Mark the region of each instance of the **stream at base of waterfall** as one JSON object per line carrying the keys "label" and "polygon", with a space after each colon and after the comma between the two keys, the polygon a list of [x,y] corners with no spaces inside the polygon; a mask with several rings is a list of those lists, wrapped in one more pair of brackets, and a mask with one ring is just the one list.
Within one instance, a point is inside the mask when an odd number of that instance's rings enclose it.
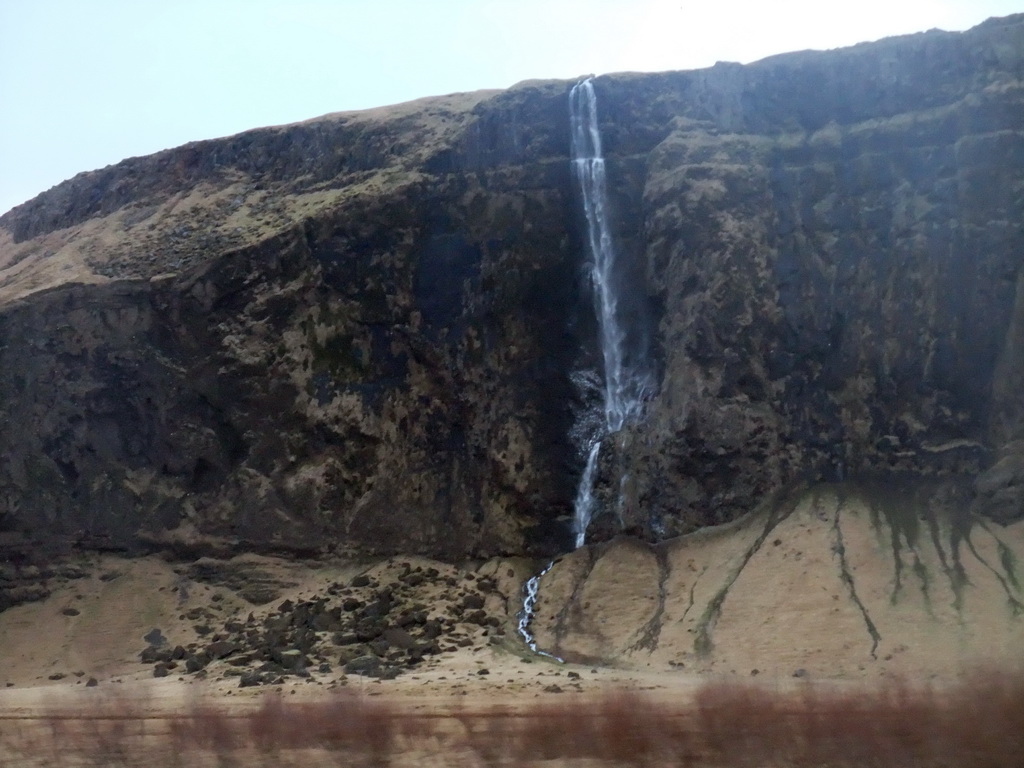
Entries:
{"label": "stream at base of waterfall", "polygon": [[[605,169],[597,112],[597,101],[591,77],[576,84],[569,93],[569,112],[571,135],[571,160],[574,177],[578,181],[586,224],[589,272],[597,319],[603,369],[602,405],[604,413],[599,428],[592,431],[581,447],[586,459],[574,502],[573,528],[575,548],[583,547],[597,502],[594,493],[602,441],[639,417],[645,400],[652,388],[651,378],[641,357],[627,347],[628,334],[622,320],[621,281],[609,224]],[[557,659],[551,654],[538,650],[530,626],[537,600],[540,580],[553,566],[553,561],[525,584],[523,607],[519,616],[518,630],[526,643],[534,652]]]}

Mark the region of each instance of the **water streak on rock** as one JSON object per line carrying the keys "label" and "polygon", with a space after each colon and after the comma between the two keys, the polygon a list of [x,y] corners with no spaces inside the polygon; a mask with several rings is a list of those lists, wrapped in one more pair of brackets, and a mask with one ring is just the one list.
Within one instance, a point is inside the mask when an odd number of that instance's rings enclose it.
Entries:
{"label": "water streak on rock", "polygon": [[605,167],[598,122],[596,97],[591,78],[574,85],[570,93],[571,156],[574,175],[579,183],[587,228],[590,272],[598,323],[604,378],[603,396],[604,428],[591,436],[586,450],[588,458],[577,493],[574,508],[575,547],[583,546],[596,503],[593,493],[597,472],[597,459],[601,441],[638,417],[652,388],[652,382],[641,350],[629,350],[627,329],[623,318],[622,293],[625,289],[609,225]]}
{"label": "water streak on rock", "polygon": [[555,562],[551,562],[539,573],[527,581],[524,590],[524,603],[518,617],[518,631],[526,644],[533,652],[553,659],[560,662],[564,661],[559,657],[541,650],[537,646],[536,641],[530,629],[530,625],[538,596],[540,579],[553,567]]}
{"label": "water streak on rock", "polygon": [[[574,85],[570,92],[569,103],[571,138],[571,158],[574,174],[579,184],[586,222],[590,273],[597,316],[603,367],[603,423],[585,438],[587,458],[574,501],[574,542],[576,548],[583,547],[596,504],[594,490],[602,441],[638,417],[653,385],[641,350],[629,350],[627,330],[622,318],[621,295],[624,288],[609,225],[605,170],[597,112],[596,97],[591,78]],[[551,656],[538,650],[530,629],[540,580],[552,567],[552,563],[525,584],[523,607],[519,616],[518,631],[532,651]]]}

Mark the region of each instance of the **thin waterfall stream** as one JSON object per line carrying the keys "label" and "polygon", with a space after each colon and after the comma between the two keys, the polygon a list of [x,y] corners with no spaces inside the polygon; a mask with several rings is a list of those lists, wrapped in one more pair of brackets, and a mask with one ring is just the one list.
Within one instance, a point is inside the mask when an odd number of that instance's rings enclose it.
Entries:
{"label": "thin waterfall stream", "polygon": [[[609,224],[605,165],[597,113],[597,101],[591,77],[576,84],[569,93],[569,110],[571,137],[571,160],[574,176],[579,185],[586,224],[590,276],[598,325],[603,378],[602,401],[604,418],[582,447],[587,457],[575,497],[573,525],[576,549],[583,546],[597,503],[594,493],[602,442],[639,417],[653,384],[642,350],[629,349],[629,335],[623,319],[622,291],[624,287]],[[537,649],[530,627],[541,579],[552,567],[552,563],[526,583],[518,627],[521,635],[531,650],[551,656]]]}

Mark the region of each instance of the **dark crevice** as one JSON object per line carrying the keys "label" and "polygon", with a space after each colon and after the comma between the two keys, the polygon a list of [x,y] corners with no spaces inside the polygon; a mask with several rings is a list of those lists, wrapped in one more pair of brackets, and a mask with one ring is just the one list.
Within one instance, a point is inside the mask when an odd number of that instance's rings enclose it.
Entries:
{"label": "dark crevice", "polygon": [[[894,584],[893,589],[890,595],[890,604],[895,605],[898,601],[898,597],[902,587],[902,573],[903,565],[901,553],[900,534],[900,530],[891,519],[889,520],[891,549],[894,562]],[[838,518],[838,508],[837,510],[837,520]]]}
{"label": "dark crevice", "polygon": [[934,612],[932,608],[930,589],[930,579],[927,569],[918,554],[916,550],[913,550],[914,556],[914,563],[912,567],[915,574],[918,578],[920,582],[922,595],[925,605],[926,611],[930,617],[935,618]]}
{"label": "dark crevice", "polygon": [[839,557],[840,577],[847,588],[851,599],[857,607],[861,614],[872,642],[870,654],[873,659],[877,659],[876,653],[881,637],[865,606],[857,593],[853,576],[846,559],[846,553],[840,521],[841,513],[845,502],[837,496],[835,515],[833,521],[833,531],[835,535],[833,546],[833,552]]}
{"label": "dark crevice", "polygon": [[914,515],[915,522],[912,528],[912,534],[908,531],[903,531],[907,549],[913,557],[912,571],[919,581],[922,595],[927,613],[934,618],[931,602],[930,587],[930,578],[926,567],[921,558],[921,553],[918,548],[918,543],[920,539],[920,519],[931,517],[928,513],[918,515],[915,508]]}
{"label": "dark crevice", "polygon": [[962,619],[963,587],[962,572],[960,576],[947,558],[945,550],[942,544],[940,527],[934,514],[927,514],[926,518],[932,542],[937,554],[944,573],[949,580],[954,596],[954,609]]}
{"label": "dark crevice", "polygon": [[684,611],[682,616],[679,621],[680,623],[684,621],[692,608],[693,608],[695,599],[695,589],[702,576],[707,572],[708,567],[704,566],[691,585],[689,592],[689,601],[687,607]]}
{"label": "dark crevice", "polygon": [[[977,550],[969,533],[963,539],[975,559],[994,575],[1002,587],[1006,595],[1009,606],[1014,616],[1019,616],[1024,614],[1024,604],[1014,594],[1006,577],[995,568],[984,558],[980,554]],[[992,532],[984,529],[991,534]]]}
{"label": "dark crevice", "polygon": [[628,650],[634,651],[645,649],[652,652],[657,649],[663,624],[666,599],[667,582],[671,573],[671,568],[666,550],[663,546],[655,546],[654,553],[659,567],[658,596],[658,604],[650,620],[646,623],[641,631],[639,639]]}
{"label": "dark crevice", "polygon": [[566,624],[571,614],[582,611],[579,601],[581,593],[589,578],[598,559],[595,555],[593,548],[587,547],[585,551],[588,559],[585,570],[578,579],[569,598],[556,615],[554,631],[555,638],[554,653],[561,656],[562,652],[561,643],[568,631]]}
{"label": "dark crevice", "polygon": [[751,546],[745,551],[739,564],[728,576],[725,583],[712,598],[701,617],[696,632],[694,643],[695,652],[701,656],[708,656],[713,648],[711,633],[714,626],[721,614],[722,607],[730,589],[751,559],[760,549],[767,538],[778,524],[790,516],[799,502],[799,494],[793,490],[781,501],[774,503],[767,515],[764,529]]}
{"label": "dark crevice", "polygon": [[1021,592],[1021,586],[1016,570],[1017,568],[1016,557],[1012,549],[1007,545],[998,537],[985,520],[978,518],[977,522],[979,526],[995,540],[1001,565],[1008,583],[1012,585],[1017,592]]}
{"label": "dark crevice", "polygon": [[1001,540],[994,536],[992,537],[996,538],[1000,561],[1006,575],[1007,579],[1017,592],[1021,592],[1021,587],[1016,572],[1016,558],[1012,550]]}
{"label": "dark crevice", "polygon": [[868,501],[872,524],[880,541],[887,538],[893,561],[893,585],[889,598],[890,605],[897,605],[911,572],[919,584],[927,613],[934,618],[932,595],[933,579],[929,573],[922,555],[926,545],[922,545],[923,526],[927,526],[928,535],[937,555],[943,572],[948,579],[954,596],[954,607],[959,615],[962,609],[963,593],[966,577],[960,562],[956,544],[958,527],[950,537],[952,556],[947,556],[946,548],[943,544],[943,536],[936,513],[920,498],[920,488],[914,494],[899,494],[897,498],[881,498],[885,491],[875,488]]}
{"label": "dark crevice", "polygon": [[963,604],[963,590],[970,583],[963,564],[960,548],[962,542],[966,539],[969,529],[966,529],[962,522],[954,519],[951,523],[950,538],[950,548],[953,562],[952,577],[955,600],[954,604],[958,612],[961,613]]}

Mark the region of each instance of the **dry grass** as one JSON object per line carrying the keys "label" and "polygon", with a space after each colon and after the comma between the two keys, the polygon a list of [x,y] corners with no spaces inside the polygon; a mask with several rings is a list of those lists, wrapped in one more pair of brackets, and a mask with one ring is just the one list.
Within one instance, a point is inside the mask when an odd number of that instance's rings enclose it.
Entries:
{"label": "dry grass", "polygon": [[955,768],[1003,768],[1024,764],[1024,675],[985,674],[951,688],[938,689],[894,683],[872,690],[806,685],[786,692],[753,685],[711,684],[701,689],[692,702],[674,708],[630,692],[612,691],[599,698],[567,696],[516,713],[501,709],[421,714],[382,700],[349,695],[312,703],[290,703],[277,696],[267,696],[250,712],[230,711],[199,702],[183,715],[140,715],[137,706],[110,698],[85,711],[60,711],[32,720],[0,719],[0,764],[7,766],[145,766],[151,768],[198,766],[393,766],[416,765],[512,766],[599,765],[644,766],[737,766]]}

